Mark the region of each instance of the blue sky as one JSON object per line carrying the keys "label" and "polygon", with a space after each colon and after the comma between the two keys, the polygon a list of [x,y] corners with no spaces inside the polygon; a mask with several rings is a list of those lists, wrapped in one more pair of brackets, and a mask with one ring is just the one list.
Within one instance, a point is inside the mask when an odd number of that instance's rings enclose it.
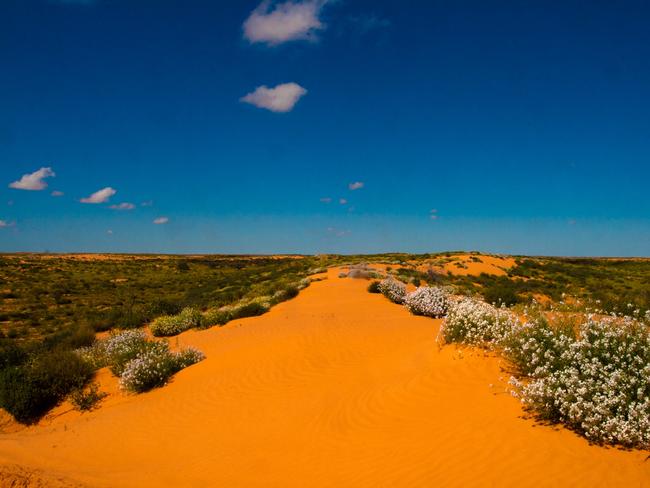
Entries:
{"label": "blue sky", "polygon": [[650,5],[646,2],[371,1],[357,0],[282,2],[190,0],[3,0],[0,11],[0,251],[298,253],[469,250],[525,254],[584,255],[650,255],[650,29]]}

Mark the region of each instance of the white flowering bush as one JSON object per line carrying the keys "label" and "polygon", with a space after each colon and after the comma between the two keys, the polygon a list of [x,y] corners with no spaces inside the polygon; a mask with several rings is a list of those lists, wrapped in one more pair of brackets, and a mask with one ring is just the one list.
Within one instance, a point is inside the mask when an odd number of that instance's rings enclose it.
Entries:
{"label": "white flowering bush", "polygon": [[410,312],[416,315],[421,315],[429,317],[438,318],[443,317],[447,312],[449,302],[447,293],[444,289],[437,287],[425,287],[418,287],[414,292],[407,294],[403,303]]}
{"label": "white flowering bush", "polygon": [[202,351],[192,347],[188,347],[176,353],[175,354],[175,359],[178,370],[180,370],[197,363],[206,358]]}
{"label": "white flowering bush", "polygon": [[121,366],[129,360],[136,356],[142,349],[146,340],[146,336],[142,331],[134,330],[130,330],[116,334],[113,334],[106,339],[95,341],[91,346],[79,348],[75,351],[87,364],[91,365],[93,369],[98,369],[105,366],[110,366],[114,373],[118,376],[121,372]]}
{"label": "white flowering bush", "polygon": [[450,302],[446,317],[440,329],[440,334],[447,343],[455,342],[486,347],[493,347],[501,342],[516,324],[516,317],[504,308],[498,308],[476,299],[466,297],[459,300]]}
{"label": "white flowering bush", "polygon": [[379,283],[379,288],[382,294],[387,298],[393,302],[399,304],[403,304],[406,294],[406,288],[405,284],[398,281],[390,277],[383,280]]}
{"label": "white flowering bush", "polygon": [[170,352],[167,343],[159,341],[148,343],[147,349],[140,355],[128,362],[120,378],[120,386],[124,389],[136,393],[140,393],[165,384],[172,375],[181,370],[204,359],[203,353],[193,348],[183,350],[177,353]]}
{"label": "white flowering bush", "polygon": [[78,349],[77,354],[96,369],[101,367],[108,366],[114,374],[120,378],[120,385],[125,389],[132,392],[142,392],[164,384],[172,375],[181,370],[204,359],[204,354],[196,348],[187,348],[177,352],[170,351],[166,341],[149,341],[142,330],[129,330],[121,333],[112,335],[106,339],[97,341],[90,347]]}
{"label": "white flowering bush", "polygon": [[577,339],[565,332],[550,331],[550,327],[541,320],[513,332],[514,337],[508,340],[505,353],[522,375],[522,379],[510,379],[515,388],[513,393],[529,408],[545,420],[562,423],[582,434],[593,442],[617,444],[629,447],[650,448],[650,334],[647,325],[628,319],[594,319],[590,317],[582,327]]}
{"label": "white flowering bush", "polygon": [[191,328],[200,326],[202,317],[201,312],[196,309],[188,307],[176,315],[164,315],[156,318],[150,325],[150,330],[154,336],[168,336],[175,335],[190,329]]}

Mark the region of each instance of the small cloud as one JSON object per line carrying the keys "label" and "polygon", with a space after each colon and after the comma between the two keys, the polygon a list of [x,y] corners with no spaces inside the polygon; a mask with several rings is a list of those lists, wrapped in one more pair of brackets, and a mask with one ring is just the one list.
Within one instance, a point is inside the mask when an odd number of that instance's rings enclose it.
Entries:
{"label": "small cloud", "polygon": [[141,203],[141,206],[144,207],[149,207],[153,206],[153,202],[152,200],[148,200]]}
{"label": "small cloud", "polygon": [[2,228],[13,227],[15,224],[15,222],[11,222],[3,220],[0,220],[0,228]]}
{"label": "small cloud", "polygon": [[350,183],[348,186],[349,190],[353,190],[352,191],[360,189],[364,187],[364,183],[362,182],[357,181],[357,182]]}
{"label": "small cloud", "polygon": [[51,196],[56,197],[60,197],[64,195],[65,194],[61,191],[56,190],[51,192]]}
{"label": "small cloud", "polygon": [[131,203],[127,202],[123,202],[123,203],[111,205],[109,207],[110,209],[119,210],[131,210],[135,208],[135,205]]}
{"label": "small cloud", "polygon": [[106,233],[109,235],[113,235],[113,230],[109,229]]}
{"label": "small cloud", "polygon": [[429,213],[430,215],[430,219],[433,220],[438,220],[437,209],[431,209]]}
{"label": "small cloud", "polygon": [[571,219],[567,221],[568,225],[572,225],[570,226],[576,225],[577,221],[575,219]]}
{"label": "small cloud", "polygon": [[344,198],[340,198],[339,200],[339,204],[344,205],[346,205],[348,203],[347,199]]}
{"label": "small cloud", "polygon": [[9,200],[8,202],[7,200],[7,206],[12,206],[14,205],[14,201],[13,200]]}
{"label": "small cloud", "polygon": [[14,189],[38,191],[46,188],[47,184],[43,179],[56,176],[51,167],[43,167],[38,170],[30,174],[23,175],[20,180],[10,183],[9,187]]}
{"label": "small cloud", "polygon": [[240,99],[240,101],[246,103],[278,113],[285,113],[291,111],[302,96],[303,97],[308,91],[294,82],[287,83],[280,84],[273,88],[269,88],[264,85],[257,87],[254,92],[249,93]]}
{"label": "small cloud", "polygon": [[167,217],[159,217],[153,220],[153,222],[154,224],[159,225],[165,224],[169,222],[169,218]]}
{"label": "small cloud", "polygon": [[110,187],[106,187],[101,189],[87,197],[80,200],[81,203],[98,204],[104,203],[108,201],[111,197],[117,193],[117,191]]}
{"label": "small cloud", "polygon": [[321,0],[289,1],[275,5],[273,9],[271,0],[265,0],[253,11],[243,24],[243,36],[251,43],[265,43],[270,46],[275,46],[292,40],[304,40],[313,41],[317,40],[317,32],[324,29],[325,25],[319,20],[321,10],[329,0]]}
{"label": "small cloud", "polygon": [[328,197],[322,197],[324,198],[320,198],[320,202],[323,203],[328,204],[332,202],[332,198]]}

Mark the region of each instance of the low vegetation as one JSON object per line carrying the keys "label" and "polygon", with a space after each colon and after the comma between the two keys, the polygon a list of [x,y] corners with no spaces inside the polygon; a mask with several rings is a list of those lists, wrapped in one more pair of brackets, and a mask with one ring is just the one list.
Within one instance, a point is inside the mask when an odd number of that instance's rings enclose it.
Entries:
{"label": "low vegetation", "polygon": [[406,286],[402,282],[398,281],[391,277],[382,280],[379,284],[379,289],[384,296],[393,302],[398,304],[402,304],[406,296]]}
{"label": "low vegetation", "polygon": [[[578,313],[573,309],[569,312],[555,309],[549,312],[538,306],[520,310],[519,316],[506,307],[503,300],[497,307],[477,298],[465,296],[456,296],[448,301],[448,309],[439,333],[445,343],[457,343],[476,346],[497,351],[505,357],[513,374],[510,380],[513,395],[520,399],[526,408],[541,420],[562,424],[582,435],[592,442],[644,449],[650,448],[650,313],[635,309],[631,303],[627,307],[631,315]],[[405,297],[404,303],[414,314],[420,311],[410,303],[409,297],[435,293],[421,288]],[[387,280],[383,287],[393,293],[391,280]]]}
{"label": "low vegetation", "polygon": [[446,315],[449,304],[448,294],[444,289],[437,287],[419,287],[414,291],[406,295],[404,302],[405,307],[415,315],[421,315],[435,318],[439,318]]}

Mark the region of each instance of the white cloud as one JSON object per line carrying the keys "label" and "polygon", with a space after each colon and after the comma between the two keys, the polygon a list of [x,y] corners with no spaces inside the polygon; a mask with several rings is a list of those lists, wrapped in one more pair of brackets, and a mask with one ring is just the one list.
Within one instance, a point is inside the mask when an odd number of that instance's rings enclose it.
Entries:
{"label": "white cloud", "polygon": [[116,210],[131,210],[135,208],[135,205],[131,203],[127,202],[125,202],[118,204],[110,205],[109,208]]}
{"label": "white cloud", "polygon": [[332,199],[333,198],[327,197],[320,198],[320,200],[321,203],[325,203],[327,204],[331,203]]}
{"label": "white cloud", "polygon": [[355,190],[360,189],[364,187],[364,183],[362,182],[357,182],[359,181],[351,183],[348,186],[349,190]]}
{"label": "white cloud", "polygon": [[169,222],[169,218],[167,217],[159,217],[155,219],[154,218],[153,223],[158,225],[165,224]]}
{"label": "white cloud", "polygon": [[0,228],[8,227],[9,225],[10,224],[6,221],[2,220],[0,220]]}
{"label": "white cloud", "polygon": [[319,19],[319,15],[327,0],[321,0],[289,1],[278,4],[271,8],[273,2],[265,0],[253,11],[243,24],[244,37],[251,43],[261,42],[273,46],[294,40],[308,40],[313,41],[317,39],[316,32],[326,27]]}
{"label": "white cloud", "polygon": [[65,194],[61,191],[56,190],[51,192],[51,196],[56,197],[60,197],[64,195]]}
{"label": "white cloud", "polygon": [[430,219],[433,220],[438,220],[437,209],[431,209],[429,213],[430,215]]}
{"label": "white cloud", "polygon": [[23,175],[20,180],[10,183],[8,187],[23,190],[32,190],[36,191],[45,189],[48,185],[43,179],[56,176],[51,167],[43,167],[38,170],[30,174]]}
{"label": "white cloud", "polygon": [[106,187],[101,189],[87,197],[80,200],[82,203],[97,204],[104,203],[108,201],[111,197],[117,193],[117,191],[110,187]]}
{"label": "white cloud", "polygon": [[344,205],[348,203],[347,199],[343,198],[340,198],[339,200],[339,204]]}
{"label": "white cloud", "polygon": [[109,229],[108,231],[107,229],[107,234],[110,235],[114,234],[113,233],[113,230]]}
{"label": "white cloud", "polygon": [[240,99],[241,102],[245,102],[260,108],[264,108],[274,112],[280,112],[282,113],[291,111],[300,98],[306,94],[308,90],[293,82],[280,84],[273,88],[269,88],[264,85],[257,87],[254,92],[249,93]]}
{"label": "white cloud", "polygon": [[152,200],[148,200],[141,203],[141,206],[146,207],[148,207],[153,206],[153,202]]}

